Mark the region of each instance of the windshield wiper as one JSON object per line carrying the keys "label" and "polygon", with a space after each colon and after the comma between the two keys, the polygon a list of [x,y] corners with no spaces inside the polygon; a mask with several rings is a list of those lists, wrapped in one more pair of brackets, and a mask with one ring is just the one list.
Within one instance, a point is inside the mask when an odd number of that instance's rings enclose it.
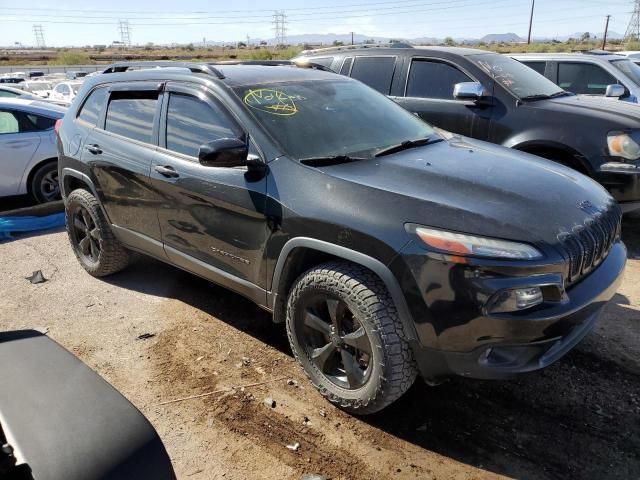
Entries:
{"label": "windshield wiper", "polygon": [[576,95],[574,93],[562,90],[550,95],[550,98],[556,98],[566,96],[572,96]]}
{"label": "windshield wiper", "polygon": [[375,154],[375,157],[379,157],[392,154],[403,151],[409,149],[427,145],[438,142],[443,140],[442,138],[433,136],[422,139],[414,140],[408,140],[381,150]]}
{"label": "windshield wiper", "polygon": [[300,162],[306,165],[317,167],[321,167],[353,162],[356,161],[366,160],[368,158],[360,157],[353,157],[346,155],[335,155],[337,156],[316,157],[312,157],[300,159]]}
{"label": "windshield wiper", "polygon": [[543,100],[552,98],[550,95],[546,94],[536,94],[527,96],[521,98],[522,101],[530,101]]}

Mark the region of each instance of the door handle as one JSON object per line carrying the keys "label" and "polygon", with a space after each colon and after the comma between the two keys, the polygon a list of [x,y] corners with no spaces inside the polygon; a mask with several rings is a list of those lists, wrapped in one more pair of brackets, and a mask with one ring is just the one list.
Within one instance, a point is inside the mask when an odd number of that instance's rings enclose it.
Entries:
{"label": "door handle", "polygon": [[154,170],[164,176],[170,178],[175,178],[179,177],[179,173],[175,170],[175,168],[170,166],[166,166],[156,165],[155,167],[154,165]]}
{"label": "door handle", "polygon": [[102,149],[96,144],[91,144],[86,146],[86,150],[95,155],[100,154],[102,153]]}

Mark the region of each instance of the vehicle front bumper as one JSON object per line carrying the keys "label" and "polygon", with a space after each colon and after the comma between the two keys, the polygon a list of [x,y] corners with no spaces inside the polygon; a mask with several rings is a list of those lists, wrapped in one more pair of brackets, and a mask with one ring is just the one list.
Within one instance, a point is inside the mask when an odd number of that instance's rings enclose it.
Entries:
{"label": "vehicle front bumper", "polygon": [[600,170],[597,174],[597,179],[611,194],[619,203],[624,213],[640,209],[640,162],[632,163],[610,162],[601,165]]}
{"label": "vehicle front bumper", "polygon": [[[432,315],[415,322],[417,339],[411,342],[415,358],[423,377],[433,380],[452,375],[489,379],[507,378],[516,374],[544,368],[560,358],[574,347],[593,327],[608,301],[614,296],[621,282],[627,255],[625,245],[618,241],[614,245],[605,260],[593,271],[578,283],[567,288],[562,301],[549,302],[518,312],[491,314],[481,307],[474,310],[474,301],[479,306],[487,298],[504,287],[537,286],[549,285],[550,280],[563,277],[548,274],[512,277],[472,275],[468,273],[454,276],[462,280],[453,286],[452,301],[447,305],[441,298],[436,300],[424,289],[427,306]],[[471,269],[467,265],[453,268]]]}

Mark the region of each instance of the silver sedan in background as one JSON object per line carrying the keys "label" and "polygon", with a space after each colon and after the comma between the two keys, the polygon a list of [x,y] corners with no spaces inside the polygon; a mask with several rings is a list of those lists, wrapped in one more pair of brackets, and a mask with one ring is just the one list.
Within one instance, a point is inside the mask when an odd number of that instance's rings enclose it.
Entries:
{"label": "silver sedan in background", "polygon": [[0,98],[0,197],[26,194],[30,194],[40,203],[60,199],[60,190],[58,184],[57,155],[54,128],[56,121],[64,116],[66,109],[60,106],[35,100]]}

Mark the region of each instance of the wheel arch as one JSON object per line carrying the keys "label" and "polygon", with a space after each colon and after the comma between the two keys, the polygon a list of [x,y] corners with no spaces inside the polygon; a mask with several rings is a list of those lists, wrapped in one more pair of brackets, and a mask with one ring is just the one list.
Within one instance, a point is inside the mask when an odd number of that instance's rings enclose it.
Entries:
{"label": "wheel arch", "polygon": [[341,260],[357,264],[368,269],[380,278],[385,285],[393,300],[399,316],[403,324],[406,340],[413,340],[417,338],[415,326],[405,298],[399,283],[389,268],[378,260],[365,254],[344,247],[320,240],[304,237],[297,237],[288,241],[281,250],[273,274],[271,286],[271,291],[268,296],[268,307],[273,310],[274,322],[279,323],[284,321],[284,306],[291,287],[297,278],[308,269],[330,260]]}
{"label": "wheel arch", "polygon": [[108,222],[110,223],[110,218],[101,201],[94,183],[87,175],[77,170],[66,167],[60,172],[60,177],[59,181],[60,185],[60,189],[63,200],[75,189],[82,188],[89,191],[96,199],[100,208]]}
{"label": "wheel arch", "polygon": [[589,176],[593,178],[593,168],[587,161],[585,156],[573,148],[560,142],[552,141],[537,141],[533,140],[520,143],[512,146],[513,149],[539,156],[553,161],[557,158],[564,160],[573,168],[579,172]]}

